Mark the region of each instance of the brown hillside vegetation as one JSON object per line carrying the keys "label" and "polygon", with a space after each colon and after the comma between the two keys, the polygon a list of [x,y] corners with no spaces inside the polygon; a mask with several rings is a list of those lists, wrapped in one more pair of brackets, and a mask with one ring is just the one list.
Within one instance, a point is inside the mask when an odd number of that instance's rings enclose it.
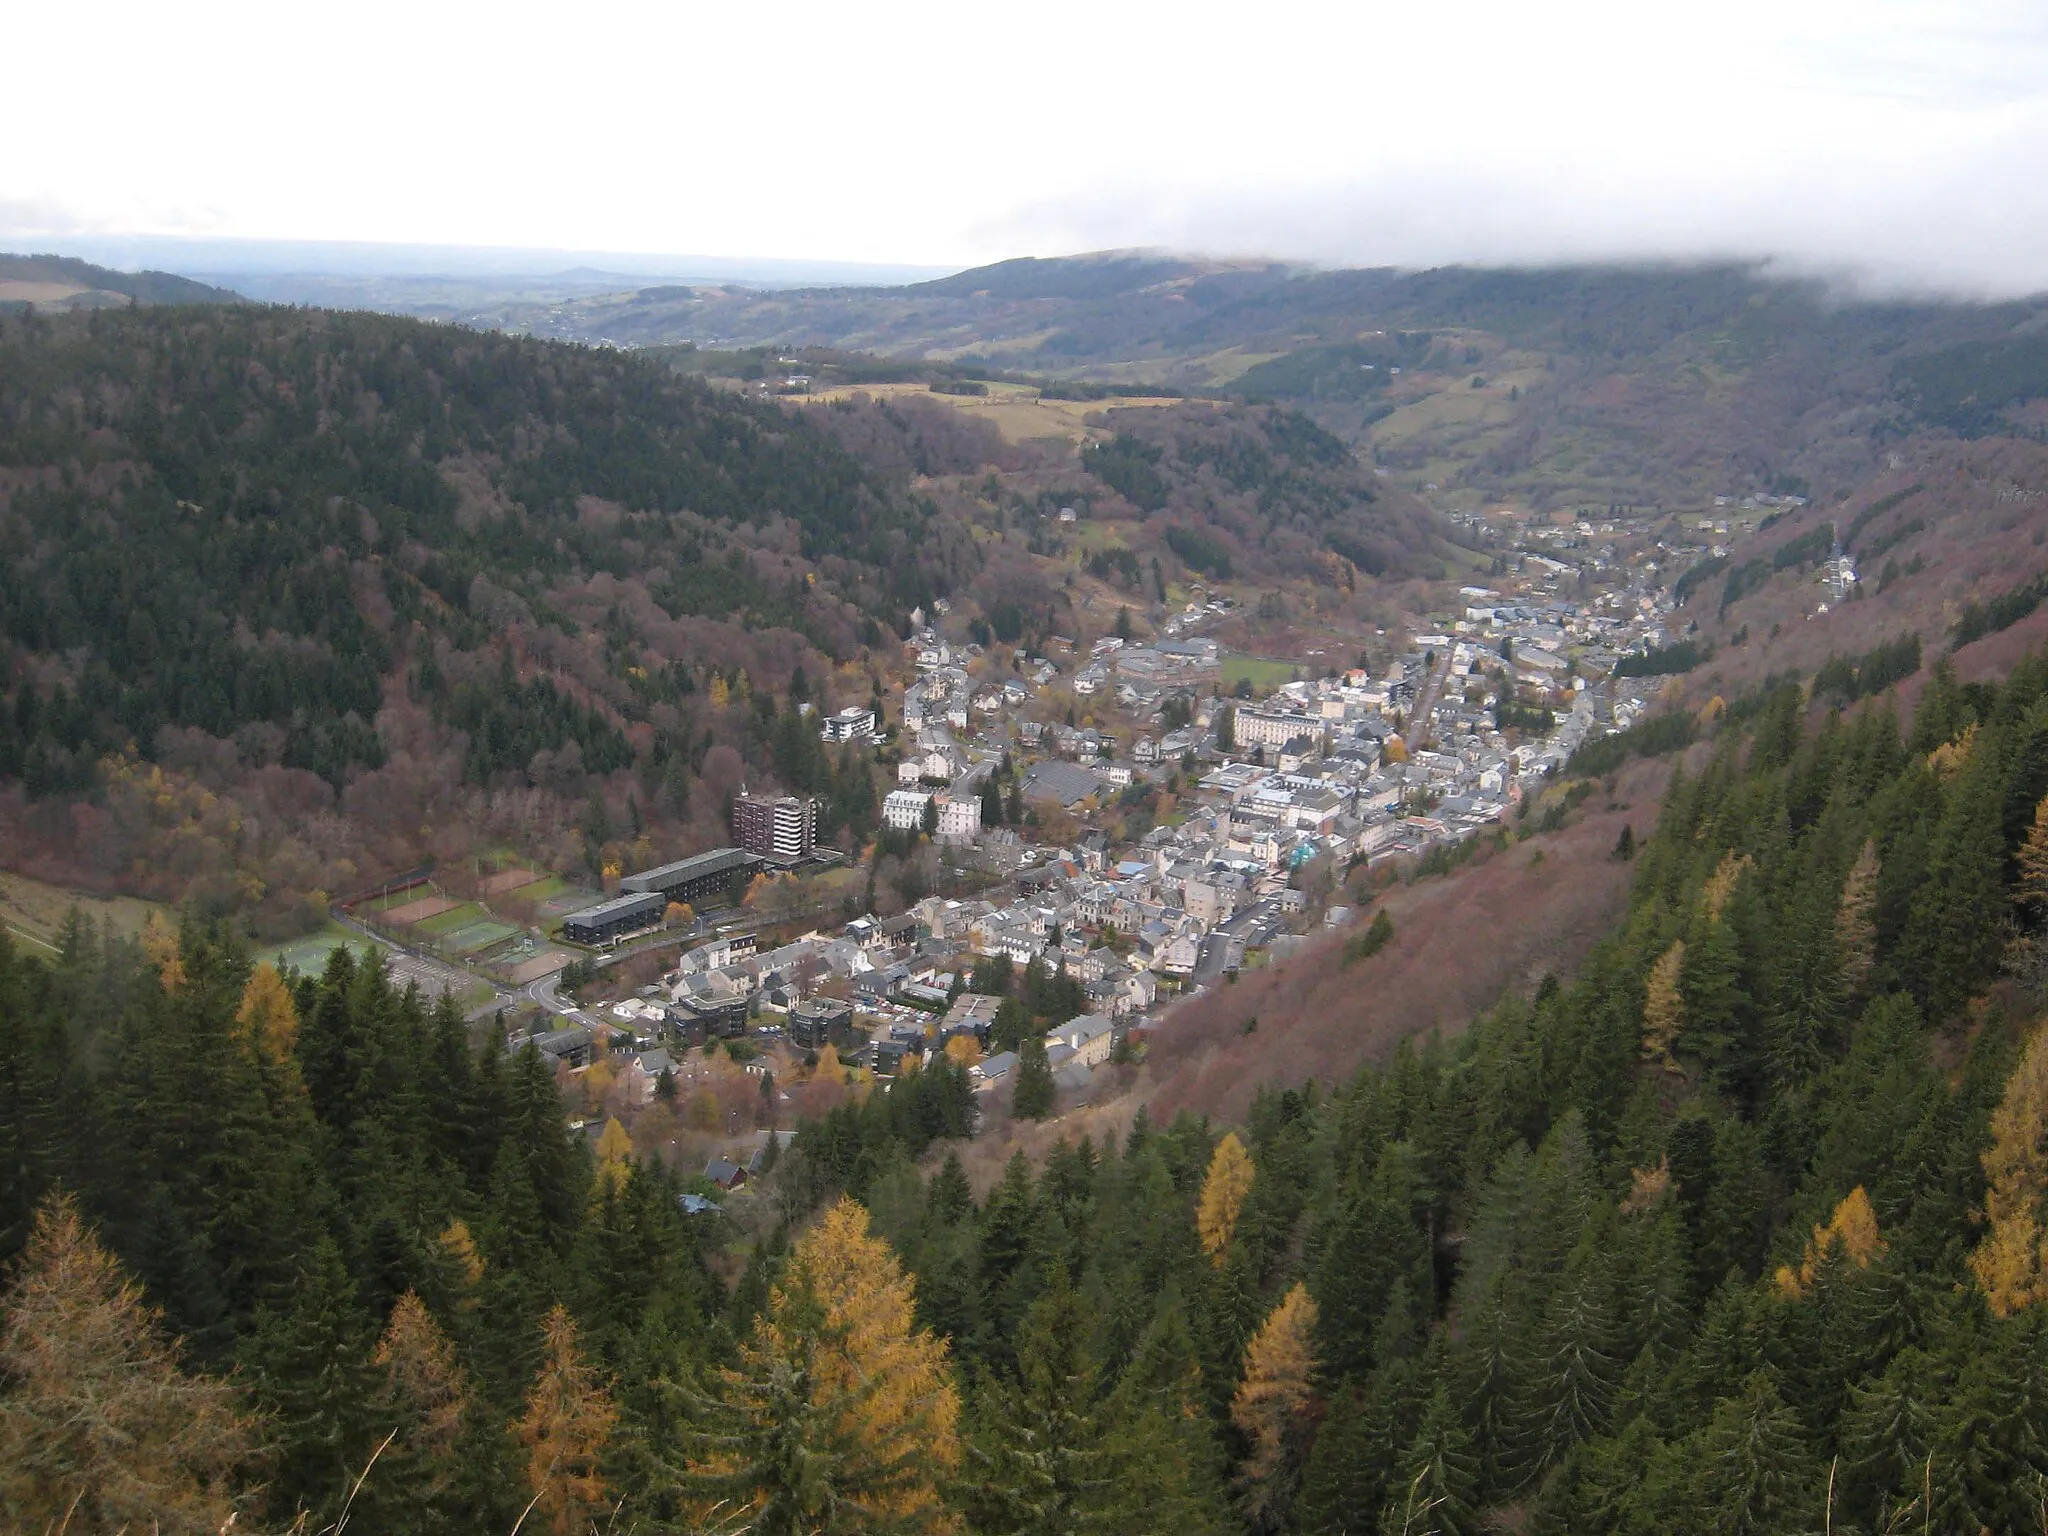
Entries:
{"label": "brown hillside vegetation", "polygon": [[[1999,595],[2048,570],[2048,446],[2008,437],[1975,441],[1913,439],[1895,449],[1896,463],[1837,505],[1805,507],[1736,550],[1732,564],[1771,559],[1780,548],[1832,521],[1857,558],[1862,595],[1817,613],[1829,596],[1808,565],[1774,572],[1766,584],[1721,609],[1727,577],[1705,582],[1679,614],[1697,624],[1719,650],[1713,662],[1685,680],[1687,695],[1702,699],[1717,691],[1729,698],[1770,674],[1794,670],[1808,674],[1833,655],[1855,656],[1893,638],[1918,632],[1928,661],[1948,646],[1952,629],[1967,603]],[[2048,617],[2038,610],[2031,618],[1964,649],[1956,661],[1964,676],[1994,676],[2048,633]],[[1879,511],[1857,527],[1858,517],[1873,507]]]}
{"label": "brown hillside vegetation", "polygon": [[1438,1030],[1456,1034],[1507,991],[1532,989],[1547,972],[1567,976],[1622,911],[1631,867],[1610,857],[1621,827],[1632,823],[1640,835],[1653,823],[1670,764],[1637,762],[1619,777],[1613,810],[1597,795],[1586,816],[1560,831],[1471,862],[1449,876],[1392,888],[1381,903],[1395,925],[1396,939],[1376,956],[1344,964],[1344,934],[1325,935],[1284,966],[1250,972],[1170,1012],[1154,1043],[1135,1092],[1158,1122],[1184,1110],[1240,1120],[1260,1084],[1345,1080],[1363,1064],[1387,1060],[1398,1041]]}

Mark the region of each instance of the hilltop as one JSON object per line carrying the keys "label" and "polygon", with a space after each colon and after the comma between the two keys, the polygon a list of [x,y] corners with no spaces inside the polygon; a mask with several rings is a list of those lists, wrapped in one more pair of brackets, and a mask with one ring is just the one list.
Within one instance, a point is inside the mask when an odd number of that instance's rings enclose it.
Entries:
{"label": "hilltop", "polygon": [[2048,350],[2040,301],[1992,304],[1865,298],[1818,282],[1747,265],[1325,271],[1268,262],[1213,262],[1131,252],[1003,263],[908,287],[780,290],[677,285],[476,309],[470,323],[641,347],[691,341],[701,347],[854,350],[966,369],[1284,401],[1306,410],[1410,489],[1446,508],[1508,501],[1547,510],[1593,505],[1692,505],[1731,491],[1807,489],[1828,496],[1873,472],[1880,442],[1925,426],[1978,433],[2026,427],[2026,402],[2048,393]]}
{"label": "hilltop", "polygon": [[52,255],[19,255],[0,253],[0,305],[25,305],[44,311],[118,307],[131,303],[162,305],[241,303],[238,293],[160,271],[125,272],[102,267],[79,259]]}

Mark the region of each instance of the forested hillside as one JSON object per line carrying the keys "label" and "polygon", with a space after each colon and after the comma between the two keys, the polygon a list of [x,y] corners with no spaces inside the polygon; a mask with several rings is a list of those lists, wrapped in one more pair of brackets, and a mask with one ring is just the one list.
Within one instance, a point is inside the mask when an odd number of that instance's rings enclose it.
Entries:
{"label": "forested hillside", "polygon": [[1165,409],[1111,410],[1104,419],[1115,436],[1083,451],[1082,464],[1092,477],[1158,526],[1160,537],[1182,566],[1197,576],[1228,579],[1234,575],[1306,577],[1334,587],[1356,587],[1360,577],[1442,575],[1441,528],[1413,498],[1382,488],[1346,445],[1299,411],[1269,406],[1228,409],[1193,404]]}
{"label": "forested hillside", "polygon": [[[1738,700],[1669,791],[1657,829],[1635,846],[1629,914],[1571,984],[1506,998],[1453,1043],[1428,1042],[1344,1083],[1269,1088],[1231,1133],[1189,1117],[1011,1166],[981,1201],[942,1144],[967,1129],[965,1078],[945,1063],[808,1126],[769,1180],[781,1224],[729,1265],[733,1230],[678,1208],[678,1187],[618,1134],[570,1139],[539,1056],[470,1049],[459,1023],[346,961],[288,987],[201,927],[128,947],[76,927],[51,963],[0,946],[0,1243],[17,1260],[0,1347],[0,1493],[38,1529],[78,1502],[77,1530],[109,1530],[149,1509],[171,1530],[335,1519],[348,1499],[378,1530],[511,1529],[525,1503],[553,1529],[1390,1532],[1728,1532],[2037,1530],[2048,1485],[2048,1254],[2042,1232],[2048,1040],[2037,1028],[2048,943],[2048,655],[2034,654],[2005,683],[1964,685],[1938,663],[1909,722],[1887,696],[1815,720],[1797,683]],[[118,1434],[73,1430],[91,1400]]]}
{"label": "forested hillside", "polygon": [[[602,823],[686,827],[690,785],[720,743],[765,768],[779,700],[879,642],[950,578],[931,508],[800,419],[624,356],[371,316],[229,307],[16,318],[0,324],[0,779],[20,782],[17,834],[82,879],[158,875],[161,894],[290,922],[295,902],[422,855],[422,826],[488,828],[489,803],[451,809],[458,786],[483,799],[536,788],[552,805],[520,840],[569,838],[594,795],[609,806]],[[137,761],[242,800],[240,847],[187,838],[183,875],[168,867],[160,841],[192,818],[123,797]],[[106,790],[115,814],[105,819],[34,816],[35,803]],[[285,825],[321,808],[345,812],[354,833],[316,847]],[[824,767],[805,765],[806,787],[828,788]]]}

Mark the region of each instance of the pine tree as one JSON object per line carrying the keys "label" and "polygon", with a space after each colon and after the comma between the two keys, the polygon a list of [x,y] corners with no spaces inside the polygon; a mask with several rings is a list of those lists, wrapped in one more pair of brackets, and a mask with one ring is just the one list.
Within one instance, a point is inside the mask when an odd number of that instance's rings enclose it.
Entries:
{"label": "pine tree", "polygon": [[1312,1401],[1317,1307],[1304,1285],[1297,1283],[1274,1309],[1250,1343],[1243,1375],[1230,1409],[1233,1421],[1252,1446],[1241,1470],[1248,1510],[1257,1524],[1274,1520],[1284,1511],[1303,1457],[1306,1417]]}
{"label": "pine tree", "polygon": [[229,1384],[185,1371],[137,1287],[87,1230],[70,1198],[57,1196],[41,1205],[5,1303],[0,1345],[0,1523],[10,1530],[106,1533],[141,1529],[209,1536],[228,1526],[250,1500],[237,1481],[257,1450],[257,1428]]}
{"label": "pine tree", "polygon": [[1699,1438],[1693,1492],[1701,1528],[1736,1536],[1774,1536],[1789,1530],[1810,1530],[1821,1512],[1823,1476],[1805,1445],[1798,1417],[1786,1406],[1767,1371],[1752,1372],[1738,1397],[1722,1401]]}
{"label": "pine tree", "polygon": [[1094,1403],[1101,1370],[1092,1350],[1088,1323],[1061,1265],[1054,1265],[1043,1291],[1026,1314],[1017,1345],[1018,1374],[1015,1383],[987,1374],[978,1385],[966,1511],[975,1530],[997,1536],[1050,1536],[1093,1527],[1111,1486],[1103,1428]]}
{"label": "pine tree", "polygon": [[1044,1038],[1031,1033],[1025,1036],[1018,1049],[1017,1082],[1013,1091],[1012,1112],[1020,1120],[1043,1120],[1051,1111],[1055,1091]]}
{"label": "pine tree", "polygon": [[1463,1536],[1478,1529],[1473,1503],[1476,1470],[1468,1435],[1455,1412],[1446,1386],[1438,1385],[1420,1427],[1403,1460],[1396,1488],[1379,1525],[1386,1536]]}
{"label": "pine tree", "polygon": [[1592,1276],[1583,1270],[1568,1276],[1553,1299],[1539,1338],[1528,1381],[1529,1401],[1523,1420],[1523,1450],[1526,1466],[1538,1472],[1561,1461],[1576,1444],[1606,1429],[1619,1370],[1609,1351],[1613,1328],[1610,1312]]}
{"label": "pine tree", "polygon": [[1225,1262],[1240,1213],[1254,1183],[1254,1168],[1251,1158],[1234,1132],[1227,1132],[1216,1145],[1203,1185],[1197,1211],[1197,1228],[1202,1247],[1219,1268]]}
{"label": "pine tree", "polygon": [[533,1508],[556,1536],[580,1536],[593,1528],[611,1501],[601,1462],[618,1418],[608,1389],[579,1350],[576,1325],[559,1303],[549,1311],[542,1324],[543,1352],[540,1370],[528,1393],[524,1415],[513,1428],[527,1453],[525,1473]]}
{"label": "pine tree", "polygon": [[1866,839],[1845,881],[1836,920],[1836,940],[1840,957],[1842,989],[1849,998],[1860,997],[1869,980],[1876,958],[1876,911],[1880,868],[1874,841]]}
{"label": "pine tree", "polygon": [[[323,1236],[304,1259],[293,1284],[266,1305],[253,1324],[244,1350],[261,1405],[277,1419],[274,1502],[285,1496],[314,1516],[333,1519],[380,1436],[372,1436],[369,1412],[369,1324],[335,1241]],[[278,1512],[289,1515],[293,1508],[278,1501]]]}

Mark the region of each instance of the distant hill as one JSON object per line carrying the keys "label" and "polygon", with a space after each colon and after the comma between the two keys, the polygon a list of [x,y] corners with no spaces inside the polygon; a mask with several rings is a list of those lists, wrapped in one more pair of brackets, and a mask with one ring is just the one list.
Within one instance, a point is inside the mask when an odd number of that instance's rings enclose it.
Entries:
{"label": "distant hill", "polygon": [[1108,252],[1068,258],[1011,260],[908,286],[771,290],[667,286],[626,293],[505,301],[447,316],[482,326],[643,347],[691,341],[706,349],[834,350],[1098,384],[1145,383],[1292,404],[1369,456],[1392,481],[1451,510],[1507,501],[1552,510],[1618,505],[1691,507],[1722,494],[1807,487],[1818,497],[1855,487],[1881,468],[1885,444],[1922,429],[1968,437],[2048,431],[2048,300],[1989,304],[1865,299],[1755,264],[1318,270],[1269,262],[1221,262],[1141,252]]}
{"label": "distant hill", "polygon": [[239,293],[160,271],[122,272],[73,258],[46,254],[24,255],[0,253],[0,304],[28,304],[40,309],[62,309],[118,307],[131,302],[158,305],[242,303]]}

